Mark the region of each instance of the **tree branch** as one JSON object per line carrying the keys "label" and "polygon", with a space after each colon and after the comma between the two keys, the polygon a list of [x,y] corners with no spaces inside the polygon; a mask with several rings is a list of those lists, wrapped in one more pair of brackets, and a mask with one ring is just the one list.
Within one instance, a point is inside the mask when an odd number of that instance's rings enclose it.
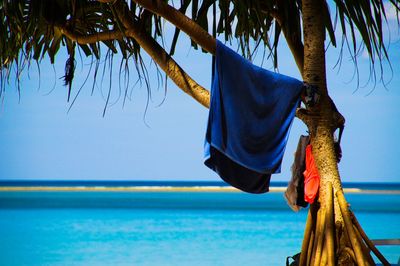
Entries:
{"label": "tree branch", "polygon": [[136,23],[130,15],[128,7],[124,1],[115,1],[115,11],[118,17],[126,29],[125,34],[129,37],[135,39],[140,46],[144,49],[168,76],[177,86],[204,106],[208,108],[210,103],[210,96],[209,92],[190,77],[171,57],[145,30]]}
{"label": "tree branch", "polygon": [[93,34],[84,35],[73,32],[69,30],[65,27],[60,27],[57,28],[59,28],[62,34],[63,34],[68,38],[80,44],[88,44],[95,43],[101,41],[114,40],[123,38],[123,36],[122,32],[118,31],[106,31]]}
{"label": "tree branch", "polygon": [[[215,54],[216,48],[216,40],[206,31],[202,28],[195,22],[171,6],[167,4],[160,0],[132,0],[152,12],[164,18],[173,24],[178,28],[190,36],[191,39],[198,44],[205,50],[212,54]],[[100,0],[103,1],[108,1],[106,0]]]}

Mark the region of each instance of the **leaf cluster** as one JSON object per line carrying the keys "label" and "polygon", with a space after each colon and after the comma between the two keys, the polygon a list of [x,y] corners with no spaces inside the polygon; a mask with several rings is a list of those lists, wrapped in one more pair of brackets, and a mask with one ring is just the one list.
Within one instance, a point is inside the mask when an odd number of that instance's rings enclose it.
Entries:
{"label": "leaf cluster", "polygon": [[[77,44],[62,32],[69,31],[80,36],[89,36],[101,32],[121,30],[122,26],[115,14],[112,3],[101,3],[104,1],[85,0],[6,0],[0,2],[0,55],[1,94],[10,75],[10,71],[14,68],[18,79],[23,69],[33,61],[39,64],[46,55],[53,64],[60,48],[66,49],[73,63],[75,49],[87,56],[93,56],[98,62],[104,53],[103,45],[107,48],[106,57],[114,53],[119,53],[122,57],[121,67],[128,59],[133,58],[139,75],[146,76],[146,68],[141,57],[141,48],[134,39],[125,37],[113,40],[104,40],[87,44]],[[266,49],[274,62],[274,67],[278,66],[277,48],[282,32],[287,41],[302,45],[302,25],[301,21],[302,11],[301,0],[187,0],[171,1],[166,2],[188,16],[209,33],[215,30],[214,34],[222,35],[225,41],[237,40],[242,53],[250,59],[258,46]],[[322,11],[325,15],[325,30],[333,47],[337,45],[336,36],[342,35],[341,52],[346,44],[355,61],[361,50],[365,47],[373,65],[377,62],[381,65],[383,60],[389,60],[384,33],[384,27],[387,22],[386,7],[391,6],[396,10],[397,18],[400,7],[400,0],[381,1],[377,0],[333,0],[327,4],[326,2]],[[162,18],[139,6],[133,1],[126,2],[130,9],[131,18],[156,40],[161,41],[164,34]],[[180,30],[176,29],[171,45],[170,56],[174,53]],[[332,16],[329,6],[336,8]],[[192,46],[197,49],[197,44],[192,41]]]}

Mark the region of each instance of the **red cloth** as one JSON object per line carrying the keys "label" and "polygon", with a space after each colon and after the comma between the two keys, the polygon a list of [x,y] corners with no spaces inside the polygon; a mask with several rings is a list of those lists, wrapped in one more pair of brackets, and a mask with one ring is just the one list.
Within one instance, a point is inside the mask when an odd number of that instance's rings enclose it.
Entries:
{"label": "red cloth", "polygon": [[307,145],[306,150],[306,169],[303,173],[304,177],[304,199],[306,202],[313,203],[315,198],[316,198],[319,188],[320,178],[314,159],[312,152],[312,147],[311,145]]}

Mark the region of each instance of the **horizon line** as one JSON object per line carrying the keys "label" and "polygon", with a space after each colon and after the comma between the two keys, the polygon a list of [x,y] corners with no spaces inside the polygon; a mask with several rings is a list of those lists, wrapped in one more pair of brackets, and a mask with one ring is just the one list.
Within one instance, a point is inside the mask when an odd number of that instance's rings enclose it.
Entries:
{"label": "horizon line", "polygon": [[[149,180],[143,179],[0,179],[0,183],[5,182],[64,182],[121,182],[155,182],[176,183],[180,182],[185,183],[185,182],[198,183],[210,183],[223,184],[231,186],[222,180],[207,180],[203,179],[199,180],[185,180],[173,179],[169,180],[159,179],[153,179]],[[400,185],[400,181],[346,181],[341,184],[396,184]],[[285,183],[289,183],[290,180],[286,181],[280,180],[272,181],[271,179],[270,184]]]}
{"label": "horizon line", "polygon": [[[192,186],[188,187],[180,186],[182,187],[172,186],[127,186],[123,187],[113,186],[108,187],[102,186],[0,186],[0,192],[72,192],[212,192],[245,193],[231,186]],[[342,188],[345,193],[356,194],[400,194],[400,189],[381,190],[377,189],[346,188]],[[276,193],[281,192],[285,192],[286,187],[277,187],[271,186],[268,192]]]}

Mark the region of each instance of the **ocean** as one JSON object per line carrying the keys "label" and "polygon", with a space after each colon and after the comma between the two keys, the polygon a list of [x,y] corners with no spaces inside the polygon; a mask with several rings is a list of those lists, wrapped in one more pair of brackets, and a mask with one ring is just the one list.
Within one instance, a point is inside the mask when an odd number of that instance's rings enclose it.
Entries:
{"label": "ocean", "polygon": [[[23,265],[172,265],[285,265],[286,257],[300,252],[307,209],[295,213],[287,206],[281,189],[274,189],[269,193],[256,195],[228,190],[226,184],[213,182],[90,182],[76,181],[18,182],[0,181],[0,255],[0,266]],[[371,239],[400,239],[400,184],[345,184],[345,188],[356,188],[345,195],[362,226]],[[390,262],[397,263],[400,256],[400,246],[377,246]],[[59,187],[80,188],[79,191],[54,189]],[[287,184],[273,183],[272,188]],[[26,188],[49,188],[26,190]]]}

